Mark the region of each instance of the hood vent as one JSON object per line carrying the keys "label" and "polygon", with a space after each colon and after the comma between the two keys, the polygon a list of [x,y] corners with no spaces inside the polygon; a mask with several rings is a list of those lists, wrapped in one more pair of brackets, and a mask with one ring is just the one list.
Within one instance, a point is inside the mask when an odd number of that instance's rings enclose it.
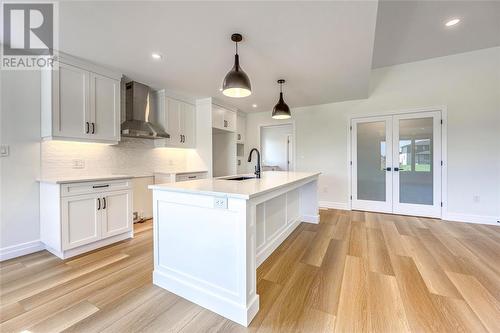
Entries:
{"label": "hood vent", "polygon": [[159,139],[170,138],[170,135],[167,133],[159,126],[150,122],[149,121],[151,106],[151,95],[149,86],[133,81],[126,84],[126,120],[121,125],[121,133],[123,137],[130,137],[152,139]]}

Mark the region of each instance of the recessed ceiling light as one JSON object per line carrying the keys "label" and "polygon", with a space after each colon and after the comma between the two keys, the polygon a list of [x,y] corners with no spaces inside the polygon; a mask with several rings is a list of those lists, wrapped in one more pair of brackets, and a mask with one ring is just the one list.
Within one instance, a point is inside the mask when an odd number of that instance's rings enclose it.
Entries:
{"label": "recessed ceiling light", "polygon": [[257,104],[252,104],[252,107],[255,108],[257,107]]}
{"label": "recessed ceiling light", "polygon": [[153,59],[158,60],[160,60],[164,57],[159,53],[153,52],[151,55]]}
{"label": "recessed ceiling light", "polygon": [[460,21],[460,19],[456,18],[454,19],[452,19],[446,22],[445,25],[448,27],[453,26],[459,23]]}

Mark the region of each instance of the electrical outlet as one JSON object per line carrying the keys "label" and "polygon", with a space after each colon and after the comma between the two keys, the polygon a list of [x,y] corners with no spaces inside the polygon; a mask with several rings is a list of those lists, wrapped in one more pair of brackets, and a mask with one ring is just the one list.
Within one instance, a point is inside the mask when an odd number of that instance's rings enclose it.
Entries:
{"label": "electrical outlet", "polygon": [[480,196],[478,195],[474,195],[473,198],[473,202],[477,203],[480,202]]}
{"label": "electrical outlet", "polygon": [[214,208],[223,209],[227,209],[227,197],[214,197]]}
{"label": "electrical outlet", "polygon": [[84,169],[85,167],[85,161],[80,159],[74,159],[72,162],[72,168],[75,169]]}

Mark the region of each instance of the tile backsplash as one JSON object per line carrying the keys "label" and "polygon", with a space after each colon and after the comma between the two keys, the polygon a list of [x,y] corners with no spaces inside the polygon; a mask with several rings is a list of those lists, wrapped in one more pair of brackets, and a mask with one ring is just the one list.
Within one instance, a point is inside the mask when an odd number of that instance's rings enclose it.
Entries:
{"label": "tile backsplash", "polygon": [[186,168],[189,154],[194,154],[188,149],[166,148],[155,148],[152,140],[123,138],[119,145],[111,145],[62,141],[44,141],[41,145],[41,175],[48,178],[57,177],[67,177],[85,175],[112,174],[129,174],[135,176],[150,175],[155,171],[168,171]]}

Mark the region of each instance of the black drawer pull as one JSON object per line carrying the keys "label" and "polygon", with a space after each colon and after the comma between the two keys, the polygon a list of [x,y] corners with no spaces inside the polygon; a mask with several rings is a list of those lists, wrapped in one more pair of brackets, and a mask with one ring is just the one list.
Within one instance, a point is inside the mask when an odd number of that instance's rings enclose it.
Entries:
{"label": "black drawer pull", "polygon": [[197,178],[197,176],[188,176],[189,179],[193,179]]}
{"label": "black drawer pull", "polygon": [[93,188],[104,188],[109,187],[109,184],[104,184],[106,185],[93,185]]}

